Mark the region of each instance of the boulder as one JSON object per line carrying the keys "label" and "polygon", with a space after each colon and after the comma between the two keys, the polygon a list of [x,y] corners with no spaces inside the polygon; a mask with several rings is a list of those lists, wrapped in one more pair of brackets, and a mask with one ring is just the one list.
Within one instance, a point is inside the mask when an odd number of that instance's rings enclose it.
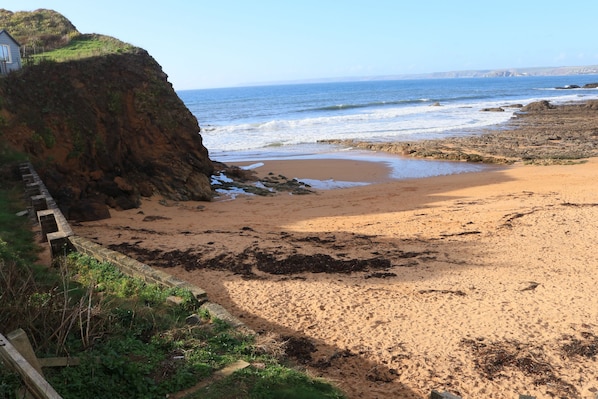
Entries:
{"label": "boulder", "polygon": [[521,108],[521,111],[526,112],[534,112],[547,110],[556,108],[555,107],[555,106],[549,103],[550,102],[546,100],[543,100],[539,101],[533,102]]}
{"label": "boulder", "polygon": [[556,87],[556,89],[564,90],[567,89],[577,89],[581,87],[578,85],[567,85],[560,87]]}
{"label": "boulder", "polygon": [[81,200],[76,202],[70,207],[65,215],[70,220],[79,222],[92,221],[111,218],[108,206],[104,203],[91,200]]}

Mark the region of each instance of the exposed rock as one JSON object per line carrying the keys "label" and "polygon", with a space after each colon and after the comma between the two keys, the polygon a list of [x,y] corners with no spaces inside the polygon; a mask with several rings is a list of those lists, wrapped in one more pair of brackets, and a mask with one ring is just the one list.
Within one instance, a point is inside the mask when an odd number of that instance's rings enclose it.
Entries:
{"label": "exposed rock", "polygon": [[154,187],[148,182],[147,182],[142,181],[137,183],[137,187],[139,191],[139,194],[143,197],[151,197],[154,193]]}
{"label": "exposed rock", "polygon": [[197,120],[178,97],[161,68],[148,53],[139,48],[130,52],[61,63],[44,63],[29,67],[0,81],[0,91],[3,126],[2,137],[13,147],[28,154],[36,169],[68,218],[82,220],[81,210],[88,209],[92,203],[96,217],[109,216],[107,211],[97,212],[100,203],[124,210],[139,205],[139,197],[159,193],[171,200],[210,200],[212,196],[210,181],[213,165],[203,144]]}
{"label": "exposed rock", "polygon": [[578,85],[565,85],[567,86],[557,87],[555,88],[558,89],[562,89],[560,90],[567,89],[577,89],[581,87]]}
{"label": "exposed rock", "polygon": [[118,188],[120,190],[127,193],[133,193],[134,191],[134,187],[126,181],[123,177],[119,176],[114,177],[114,182]]}
{"label": "exposed rock", "polygon": [[186,317],[185,321],[187,325],[196,325],[201,324],[202,320],[200,316],[196,314],[193,314],[187,317]]}
{"label": "exposed rock", "polygon": [[69,208],[69,216],[71,220],[80,222],[104,219],[110,218],[110,214],[107,204],[92,200],[82,200],[76,202],[73,206]]}
{"label": "exposed rock", "polygon": [[590,100],[585,102],[573,103],[554,106],[545,101],[530,104],[525,112],[517,113],[499,129],[491,129],[483,133],[471,135],[450,137],[440,140],[423,140],[404,142],[381,143],[375,142],[362,142],[351,140],[327,140],[326,142],[375,151],[382,151],[414,157],[501,164],[519,162],[544,165],[555,164],[566,164],[582,162],[586,158],[598,156],[598,130],[595,123],[598,100]]}
{"label": "exposed rock", "polygon": [[526,112],[534,112],[546,110],[550,109],[554,109],[555,107],[546,100],[543,100],[539,101],[533,102],[521,108],[521,111]]}
{"label": "exposed rock", "polygon": [[504,112],[504,109],[501,107],[494,107],[490,108],[485,108],[481,109],[481,111],[486,112]]}
{"label": "exposed rock", "polygon": [[588,83],[583,86],[584,89],[597,88],[598,88],[598,83]]}

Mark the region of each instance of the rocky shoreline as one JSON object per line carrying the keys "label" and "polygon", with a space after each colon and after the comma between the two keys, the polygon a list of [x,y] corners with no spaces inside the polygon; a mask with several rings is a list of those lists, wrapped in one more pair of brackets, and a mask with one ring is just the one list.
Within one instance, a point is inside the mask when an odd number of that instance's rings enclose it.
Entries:
{"label": "rocky shoreline", "polygon": [[598,156],[598,128],[595,121],[598,116],[598,99],[554,106],[547,101],[534,102],[520,108],[508,123],[488,130],[479,135],[459,136],[438,140],[406,141],[387,143],[378,143],[350,140],[330,140],[325,142],[344,145],[362,149],[390,152],[412,157],[503,164],[512,164],[518,162],[537,164],[553,164],[576,163],[588,158]]}

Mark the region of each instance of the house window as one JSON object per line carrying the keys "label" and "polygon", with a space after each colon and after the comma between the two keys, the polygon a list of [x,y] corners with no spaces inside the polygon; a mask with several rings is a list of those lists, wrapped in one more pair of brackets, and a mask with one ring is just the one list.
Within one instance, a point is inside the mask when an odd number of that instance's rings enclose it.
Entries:
{"label": "house window", "polygon": [[0,62],[11,63],[12,63],[11,56],[10,47],[7,45],[0,45]]}

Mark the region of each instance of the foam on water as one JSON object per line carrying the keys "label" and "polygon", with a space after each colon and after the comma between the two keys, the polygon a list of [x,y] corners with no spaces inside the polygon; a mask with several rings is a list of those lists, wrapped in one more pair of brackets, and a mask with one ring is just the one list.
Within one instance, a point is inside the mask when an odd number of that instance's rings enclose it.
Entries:
{"label": "foam on water", "polygon": [[299,119],[275,120],[259,123],[246,123],[212,127],[202,132],[205,147],[215,151],[235,151],[257,149],[277,145],[292,145],[316,142],[329,139],[358,139],[378,141],[385,141],[432,138],[460,130],[472,130],[502,123],[509,120],[515,110],[507,109],[503,112],[480,112],[481,107],[499,107],[503,103],[487,102],[469,107],[455,105],[437,106],[416,106],[397,108],[389,108],[353,114],[313,117]]}
{"label": "foam on water", "polygon": [[[349,139],[379,142],[430,139],[469,134],[478,134],[486,128],[497,126],[509,120],[518,109],[504,106],[520,103],[525,105],[531,102],[546,99],[556,104],[598,98],[598,89],[555,89],[570,84],[581,85],[598,81],[598,76],[583,76],[428,80],[408,81],[342,82],[336,83],[215,89],[179,92],[181,98],[199,121],[203,142],[213,159],[224,162],[242,158],[260,160],[269,157],[295,157],[333,153],[347,157],[349,153],[334,146],[321,144],[321,140],[338,139]],[[434,164],[409,159],[407,164],[400,165],[396,170],[408,170],[416,163],[409,176],[421,177],[447,173],[460,173],[460,166],[454,168],[451,163]],[[483,108],[504,107],[504,112],[482,112]]]}

